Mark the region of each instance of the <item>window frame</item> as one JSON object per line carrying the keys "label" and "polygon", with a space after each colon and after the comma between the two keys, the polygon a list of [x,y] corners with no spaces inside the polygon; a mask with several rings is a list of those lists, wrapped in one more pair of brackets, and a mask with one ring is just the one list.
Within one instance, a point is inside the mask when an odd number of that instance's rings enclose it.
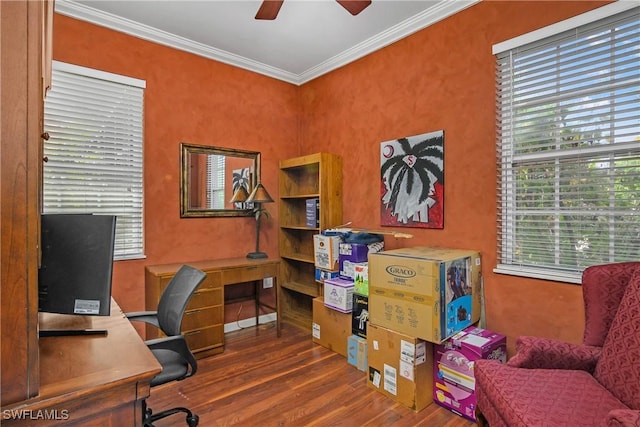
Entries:
{"label": "window frame", "polygon": [[[495,273],[578,284],[581,283],[582,269],[575,269],[553,268],[549,266],[535,266],[514,262],[515,248],[510,246],[515,236],[515,224],[517,220],[514,215],[511,219],[505,212],[516,203],[518,194],[513,181],[509,181],[509,177],[505,176],[505,170],[513,168],[513,163],[508,162],[514,159],[515,142],[505,143],[509,137],[501,138],[501,132],[499,127],[497,131],[498,149],[498,201],[498,241],[497,266],[493,269]],[[580,27],[638,7],[635,2],[619,1],[594,10],[497,44],[493,46],[492,53],[497,56],[555,36]],[[608,153],[624,151],[630,151],[636,156],[640,156],[637,143],[628,143],[615,146],[611,144],[603,150]],[[529,156],[538,160],[543,160],[548,155],[544,153],[535,153]],[[550,151],[548,158],[559,159],[558,151]],[[501,118],[501,103],[497,100],[497,119]],[[561,215],[562,211],[557,209],[555,213]],[[510,164],[505,169],[505,161]],[[556,179],[560,179],[556,171]],[[507,114],[512,113],[510,109]]]}
{"label": "window frame", "polygon": [[225,180],[226,158],[224,155],[214,154],[209,154],[207,157],[207,209],[225,209]]}
{"label": "window frame", "polygon": [[[116,222],[116,244],[114,261],[145,258],[144,193],[144,93],[147,82],[139,79],[58,61],[52,61],[52,87],[45,99],[44,112],[44,129],[51,137],[44,143],[43,152],[47,159],[42,171],[42,213],[85,213],[125,215],[128,220]],[[72,173],[93,165],[99,179],[87,182],[101,184],[106,190],[92,190],[82,193],[83,184]],[[130,173],[128,180],[113,179],[122,173]],[[64,191],[54,191],[66,181],[70,182]],[[101,92],[107,97],[101,102],[96,102]],[[119,187],[126,188],[127,197],[116,195],[125,193]],[[126,105],[114,111],[114,105]],[[53,196],[59,201],[49,200]]]}

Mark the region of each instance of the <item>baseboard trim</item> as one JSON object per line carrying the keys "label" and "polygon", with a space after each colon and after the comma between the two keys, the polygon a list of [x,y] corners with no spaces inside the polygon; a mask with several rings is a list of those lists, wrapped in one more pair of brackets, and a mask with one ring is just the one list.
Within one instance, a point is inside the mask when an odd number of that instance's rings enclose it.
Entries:
{"label": "baseboard trim", "polygon": [[[224,326],[224,333],[232,332],[235,331],[250,327],[254,327],[256,324],[255,317],[250,317],[252,318],[243,319],[236,322],[226,323]],[[259,324],[263,324],[273,322],[275,322],[277,318],[277,313],[267,313],[269,314],[259,315]]]}

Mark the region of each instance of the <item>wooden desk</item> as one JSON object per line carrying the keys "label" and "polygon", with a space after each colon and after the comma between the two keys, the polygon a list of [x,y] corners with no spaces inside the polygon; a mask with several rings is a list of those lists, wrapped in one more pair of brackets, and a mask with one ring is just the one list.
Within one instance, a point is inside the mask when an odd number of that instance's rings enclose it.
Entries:
{"label": "wooden desk", "polygon": [[[120,427],[121,426],[142,426],[142,400],[150,395],[150,380],[161,371],[161,366],[113,299],[110,316],[75,316],[41,313],[39,321],[40,329],[107,329],[107,335],[42,337],[39,341],[40,390],[37,397],[1,408],[1,425],[22,426],[78,426],[83,425]],[[22,416],[22,419],[11,418],[12,414]]]}
{"label": "wooden desk", "polygon": [[[183,320],[182,331],[191,350],[198,359],[224,351],[224,286],[250,282],[255,282],[255,305],[256,319],[258,319],[260,307],[265,307],[275,311],[277,315],[276,321],[277,337],[281,334],[280,313],[278,313],[279,286],[278,281],[279,259],[250,259],[243,257],[236,258],[177,263],[149,266],[145,267],[145,302],[147,310],[156,310],[163,291],[180,267],[186,264],[203,271],[207,276],[195,292],[188,306]],[[273,277],[275,292],[275,307],[260,301],[260,283],[263,279]],[[146,326],[146,340],[158,337],[159,331],[154,326]]]}

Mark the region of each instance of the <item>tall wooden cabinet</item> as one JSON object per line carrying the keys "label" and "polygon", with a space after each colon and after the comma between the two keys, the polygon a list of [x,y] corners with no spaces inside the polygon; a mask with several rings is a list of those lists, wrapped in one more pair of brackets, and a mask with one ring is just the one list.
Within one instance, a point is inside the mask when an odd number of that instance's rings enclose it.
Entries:
{"label": "tall wooden cabinet", "polygon": [[[281,161],[279,165],[279,245],[281,261],[279,296],[282,321],[311,329],[312,319],[312,299],[322,294],[321,284],[315,280],[315,272],[313,246],[313,236],[322,230],[340,225],[342,221],[342,160],[340,156],[327,153],[318,153]],[[306,222],[306,206],[309,199],[319,199],[318,222],[317,227],[307,227]]]}
{"label": "tall wooden cabinet", "polygon": [[51,4],[40,2],[0,1],[0,71],[1,135],[0,139],[1,187],[1,224],[2,234],[0,259],[2,259],[0,309],[1,341],[1,389],[0,393],[2,406],[30,398],[38,394],[40,383],[38,337],[38,306],[37,283],[40,205],[41,136],[43,127],[43,94],[46,78],[44,62],[50,59],[45,48],[49,46],[50,28],[44,24],[49,21],[48,13],[52,13]]}

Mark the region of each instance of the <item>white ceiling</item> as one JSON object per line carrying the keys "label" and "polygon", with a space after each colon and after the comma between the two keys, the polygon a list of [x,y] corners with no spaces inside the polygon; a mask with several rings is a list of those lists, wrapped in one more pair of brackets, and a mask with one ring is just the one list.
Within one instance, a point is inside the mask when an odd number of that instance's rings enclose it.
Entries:
{"label": "white ceiling", "polygon": [[58,13],[111,28],[125,33],[246,69],[299,85],[375,51],[470,6],[480,0],[373,0],[372,4],[357,16],[353,16],[333,0],[285,0],[275,21],[261,21],[254,18],[262,0],[146,0],[124,1],[102,0],[56,0],[54,10]]}

